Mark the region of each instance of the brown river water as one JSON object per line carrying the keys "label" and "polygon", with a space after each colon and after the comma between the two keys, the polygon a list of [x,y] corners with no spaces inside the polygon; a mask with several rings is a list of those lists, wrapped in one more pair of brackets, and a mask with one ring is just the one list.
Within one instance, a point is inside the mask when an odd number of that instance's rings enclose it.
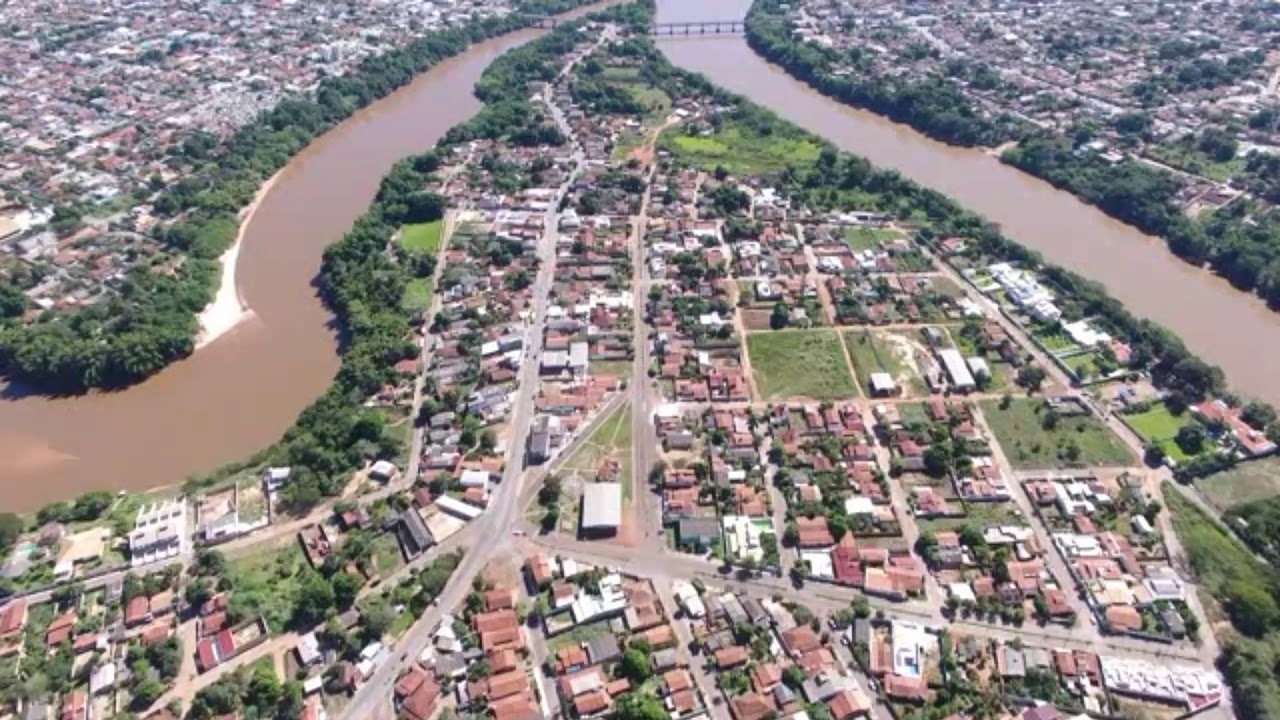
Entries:
{"label": "brown river water", "polygon": [[[984,150],[957,148],[933,141],[908,127],[829,100],[753,53],[741,36],[661,39],[659,45],[674,65],[706,75],[714,83],[740,94],[848,151],[946,194],[996,223],[1011,238],[1040,252],[1047,260],[1100,283],[1137,315],[1152,319],[1179,334],[1194,353],[1223,368],[1233,389],[1280,406],[1280,373],[1275,372],[1273,358],[1280,357],[1280,316],[1251,294],[1240,293],[1219,277],[1180,261],[1167,250],[1164,242],[1116,221],[1070,195],[1006,165]],[[743,18],[751,0],[657,0],[659,23]]]}
{"label": "brown river water", "polygon": [[529,29],[482,43],[422,74],[409,85],[365,109],[316,140],[289,163],[263,198],[246,228],[236,268],[237,289],[253,315],[199,351],[143,383],[123,391],[62,398],[35,396],[16,397],[11,389],[0,404],[0,510],[24,511],[95,488],[143,490],[182,482],[186,477],[248,456],[279,438],[306,405],[323,392],[337,371],[338,359],[333,320],[312,286],[325,247],[338,239],[369,206],[381,179],[398,159],[429,149],[448,129],[472,116],[481,106],[471,93],[483,70],[500,54],[543,33]]}
{"label": "brown river water", "polygon": [[[243,458],[274,441],[331,380],[338,363],[332,319],[311,287],[323,251],[367,208],[382,176],[396,160],[430,147],[447,129],[471,116],[479,107],[470,90],[485,67],[501,53],[538,35],[533,30],[492,40],[440,65],[315,141],[284,169],[248,224],[236,271],[238,289],[254,316],[184,361],[127,391],[68,398],[8,397],[0,402],[0,509],[21,511],[92,489],[144,489],[181,482],[187,475]],[[983,151],[952,148],[874,115],[827,100],[754,55],[740,36],[714,39],[662,40],[660,45],[674,63],[697,72],[857,154],[943,192],[1001,225],[1006,233],[1055,262],[1102,283],[1132,309],[1177,331],[1195,352],[1224,368],[1235,388],[1280,405],[1280,376],[1270,371],[1270,358],[1280,357],[1280,317],[1217,278],[1178,261],[1157,240],[1118,223],[1060,191],[1005,166]],[[737,18],[744,14],[749,0],[658,0],[659,21]]]}

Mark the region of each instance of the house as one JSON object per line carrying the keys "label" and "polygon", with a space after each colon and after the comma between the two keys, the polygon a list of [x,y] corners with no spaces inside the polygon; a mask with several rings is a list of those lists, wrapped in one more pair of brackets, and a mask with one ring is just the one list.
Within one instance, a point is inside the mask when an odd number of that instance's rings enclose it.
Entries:
{"label": "house", "polygon": [[28,601],[24,598],[18,598],[0,609],[0,656],[5,656],[20,649],[22,642],[22,632],[26,625],[28,614]]}
{"label": "house", "polygon": [[720,524],[715,516],[707,517],[693,517],[681,518],[677,523],[677,542],[682,549],[693,552],[708,552],[720,538]]}
{"label": "house", "polygon": [[407,673],[398,680],[395,686],[394,695],[401,714],[410,720],[429,720],[433,717],[440,692],[438,685],[421,666],[414,664]]}
{"label": "house", "polygon": [[135,522],[135,526],[128,536],[131,566],[136,567],[179,556],[189,551],[189,540],[187,518],[187,502],[180,498],[146,505],[139,509]]}

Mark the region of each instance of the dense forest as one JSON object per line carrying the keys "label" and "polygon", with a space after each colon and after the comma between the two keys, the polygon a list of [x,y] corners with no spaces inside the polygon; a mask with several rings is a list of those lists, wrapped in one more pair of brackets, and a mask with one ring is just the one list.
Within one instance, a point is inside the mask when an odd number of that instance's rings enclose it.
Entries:
{"label": "dense forest", "polygon": [[261,184],[315,137],[444,59],[459,54],[473,43],[527,26],[538,16],[566,11],[587,0],[522,0],[518,11],[503,18],[488,18],[461,28],[432,32],[407,45],[366,60],[348,74],[323,79],[313,97],[288,98],[222,143],[204,134],[196,134],[181,144],[180,158],[194,168],[187,176],[160,193],[154,205],[158,215],[169,220],[156,236],[168,250],[184,259],[178,264],[163,256],[135,268],[123,284],[118,297],[71,312],[46,312],[34,323],[25,326],[14,319],[25,309],[11,278],[0,282],[0,318],[8,318],[0,331],[0,371],[38,390],[69,394],[99,387],[118,388],[140,381],[193,352],[197,326],[195,315],[212,299],[218,273],[217,260],[237,235],[239,210],[249,203]]}
{"label": "dense forest", "polygon": [[877,75],[869,72],[854,74],[837,74],[832,70],[841,60],[856,64],[862,57],[841,57],[837,51],[792,38],[780,0],[756,0],[747,18],[747,42],[753,50],[824,94],[848,104],[869,110],[910,126],[938,140],[961,146],[994,146],[1020,135],[1020,126],[1012,117],[988,118],[978,112],[951,78],[940,76],[914,81]]}
{"label": "dense forest", "polygon": [[1164,238],[1173,253],[1197,266],[1206,263],[1239,289],[1255,291],[1273,307],[1280,306],[1280,222],[1273,217],[1254,214],[1254,203],[1239,200],[1199,221],[1188,218],[1173,201],[1182,184],[1169,173],[1131,159],[1112,164],[1094,152],[1079,150],[1064,138],[1038,137],[1027,139],[1001,156],[1005,162],[1069,191],[1108,214],[1147,233]]}

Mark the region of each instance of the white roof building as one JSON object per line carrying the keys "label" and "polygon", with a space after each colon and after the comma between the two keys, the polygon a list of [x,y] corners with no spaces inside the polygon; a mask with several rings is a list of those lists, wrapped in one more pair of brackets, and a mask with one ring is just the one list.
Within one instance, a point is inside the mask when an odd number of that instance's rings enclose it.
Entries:
{"label": "white roof building", "polygon": [[621,525],[621,508],[622,500],[621,485],[617,483],[587,483],[583,489],[581,519],[581,529],[585,531],[615,530]]}

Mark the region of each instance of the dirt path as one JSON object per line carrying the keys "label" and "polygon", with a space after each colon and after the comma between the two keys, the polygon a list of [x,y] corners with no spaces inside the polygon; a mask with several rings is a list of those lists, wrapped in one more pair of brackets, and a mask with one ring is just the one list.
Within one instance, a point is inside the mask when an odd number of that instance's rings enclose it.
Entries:
{"label": "dirt path", "polygon": [[754,375],[747,346],[747,330],[742,318],[741,309],[737,306],[740,299],[740,290],[736,282],[731,282],[730,289],[734,309],[733,316],[734,330],[739,339],[739,350],[744,376],[748,385],[750,397],[759,402],[763,400]]}
{"label": "dirt path", "polygon": [[845,341],[843,327],[836,327],[835,330],[837,337],[846,366],[857,392],[857,398],[865,401],[868,397],[864,391],[861,384],[858,380],[858,374],[849,349]]}

